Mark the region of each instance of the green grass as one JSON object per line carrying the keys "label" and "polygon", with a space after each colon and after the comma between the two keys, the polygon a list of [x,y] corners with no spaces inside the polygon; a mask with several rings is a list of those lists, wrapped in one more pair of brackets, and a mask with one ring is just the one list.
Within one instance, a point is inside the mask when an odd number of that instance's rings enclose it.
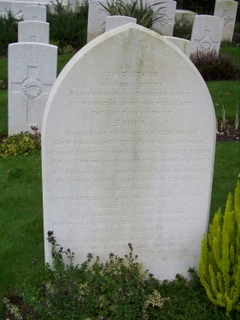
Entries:
{"label": "green grass", "polygon": [[217,143],[216,146],[215,162],[214,169],[214,175],[212,193],[212,197],[210,215],[211,220],[220,206],[224,210],[225,205],[227,197],[229,192],[234,192],[238,175],[240,174],[240,142],[226,142],[224,143]]}
{"label": "green grass", "polygon": [[209,81],[207,84],[208,87],[213,100],[217,119],[221,120],[222,119],[222,115],[223,107],[224,107],[226,114],[226,119],[231,122],[235,122],[237,108],[239,108],[239,101],[240,85],[239,81]]}
{"label": "green grass", "polygon": [[[0,277],[0,320],[2,312],[1,300],[5,296],[13,293],[15,285],[28,273],[33,282],[38,282],[38,275],[33,261],[39,261],[40,266],[44,267],[43,254],[43,227],[41,169],[40,153],[29,157],[20,156],[15,158],[0,159],[0,188],[1,192],[0,203]],[[179,276],[176,281],[169,283],[163,283],[161,287],[162,297],[170,296],[171,300],[165,305],[158,318],[164,320],[172,319],[177,320],[204,320],[208,319],[215,320],[226,320],[231,318],[226,317],[221,309],[214,307],[209,301],[202,286],[196,281],[189,284]],[[211,206],[211,219],[219,207],[224,207],[228,193],[235,188],[237,177],[240,172],[240,143],[234,142],[217,143]],[[230,121],[235,121],[236,109],[239,102],[239,81],[214,81],[207,84],[213,99],[218,119],[222,119],[222,107],[226,108],[226,118]],[[0,90],[0,134],[7,133],[7,90]],[[7,80],[7,58],[0,58],[0,79]],[[58,68],[58,74],[73,54],[59,55]],[[238,320],[240,316],[235,314],[233,319]]]}
{"label": "green grass", "polygon": [[[23,279],[26,274],[29,274],[32,281],[37,281],[37,276],[35,267],[32,262],[37,259],[43,267],[43,229],[42,200],[41,169],[40,154],[27,157],[21,156],[4,159],[0,159],[0,188],[1,192],[0,205],[0,218],[1,222],[0,229],[0,275],[0,299],[7,294],[11,294],[14,290],[14,286],[18,283],[19,279]],[[182,285],[185,280],[181,279],[167,285],[162,285],[162,297],[171,295],[171,303],[166,304],[162,314],[158,319],[211,319],[227,319],[221,311],[214,308],[207,299],[203,290],[199,284],[197,288],[195,283]],[[219,207],[224,207],[227,196],[229,192],[234,190],[239,169],[239,143],[232,142],[230,143],[218,143],[216,147],[216,156],[211,211],[211,218]]]}
{"label": "green grass", "polygon": [[234,47],[226,46],[222,46],[220,52],[220,53],[224,53],[229,55],[234,61],[238,66],[239,68],[240,66],[240,47]]}
{"label": "green grass", "polygon": [[43,225],[42,202],[41,169],[40,154],[27,157],[20,156],[15,158],[13,157],[6,159],[0,159],[0,188],[1,192],[0,203],[0,258],[0,302],[5,294],[13,292],[18,277],[22,279],[28,272],[34,277],[35,270],[33,267],[32,262],[36,259],[43,263]]}
{"label": "green grass", "polygon": [[64,54],[58,55],[58,60],[57,73],[59,74],[68,61],[72,58],[74,54],[73,53],[71,54]]}

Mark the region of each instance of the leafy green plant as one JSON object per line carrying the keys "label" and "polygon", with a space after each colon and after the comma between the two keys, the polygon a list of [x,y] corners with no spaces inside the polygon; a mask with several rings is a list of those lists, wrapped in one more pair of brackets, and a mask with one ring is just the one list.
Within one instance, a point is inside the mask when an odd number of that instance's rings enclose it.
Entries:
{"label": "leafy green plant", "polygon": [[78,319],[114,319],[118,320],[127,319],[150,319],[155,319],[168,298],[162,298],[158,289],[158,281],[146,271],[142,271],[142,265],[136,261],[137,257],[133,255],[133,249],[131,244],[129,244],[130,253],[123,258],[121,258],[112,253],[109,254],[109,260],[102,264],[98,256],[94,261],[92,254],[88,254],[87,260],[80,266],[74,264],[74,253],[69,249],[64,250],[57,242],[52,232],[49,230],[47,238],[52,248],[52,267],[47,263],[41,286],[37,288],[25,281],[21,295],[25,303],[33,309],[37,318],[54,320],[59,319],[69,320]]}
{"label": "leafy green plant", "polygon": [[18,134],[13,134],[2,140],[2,143],[0,143],[0,158],[6,158],[10,156],[24,155],[27,156],[31,154],[36,153],[41,147],[41,136],[36,127],[32,127],[33,133],[27,132],[22,132]]}
{"label": "leafy green plant", "polygon": [[235,191],[235,196],[233,200],[231,192],[228,196],[224,216],[222,214],[220,208],[216,213],[209,227],[208,235],[205,234],[202,241],[202,247],[199,265],[199,274],[200,280],[206,291],[208,297],[213,303],[226,309],[226,314],[229,315],[231,311],[235,310],[240,311],[240,181],[238,181]]}
{"label": "leafy green plant", "polygon": [[192,31],[192,25],[194,24],[189,21],[185,20],[177,20],[174,25],[173,36],[176,37],[190,40]]}
{"label": "leafy green plant", "polygon": [[132,17],[137,19],[137,24],[141,25],[147,28],[152,28],[152,24],[161,18],[164,15],[161,15],[161,7],[156,10],[152,9],[156,6],[164,3],[164,1],[149,5],[145,2],[142,0],[131,0],[131,2],[126,2],[122,0],[115,0],[112,2],[107,1],[107,5],[105,5],[101,4],[104,9],[112,16],[113,15],[119,15]]}
{"label": "leafy green plant", "polygon": [[9,299],[5,297],[3,300],[3,302],[5,305],[9,313],[13,316],[15,320],[22,320],[23,318],[19,309],[16,305],[12,304]]}
{"label": "leafy green plant", "polygon": [[55,3],[53,13],[48,7],[47,14],[47,20],[50,24],[50,36],[51,42],[58,44],[60,48],[60,52],[64,53],[70,45],[76,50],[80,49],[82,47],[86,44],[87,36],[87,30],[88,8],[88,2],[84,1],[81,5],[76,6],[74,10],[71,9],[70,6],[65,7],[59,2]]}
{"label": "leafy green plant", "polygon": [[6,15],[7,16],[0,16],[0,36],[1,34],[0,41],[0,54],[5,54],[7,53],[8,45],[11,43],[16,42],[18,41],[17,30],[17,24],[20,20],[16,18],[16,15],[15,15],[9,11],[8,11]]}
{"label": "leafy green plant", "polygon": [[237,66],[230,56],[226,54],[221,54],[217,55],[215,51],[211,51],[207,52],[200,51],[191,55],[191,59],[201,74],[205,81],[216,80],[229,80],[235,78],[238,71],[239,71]]}

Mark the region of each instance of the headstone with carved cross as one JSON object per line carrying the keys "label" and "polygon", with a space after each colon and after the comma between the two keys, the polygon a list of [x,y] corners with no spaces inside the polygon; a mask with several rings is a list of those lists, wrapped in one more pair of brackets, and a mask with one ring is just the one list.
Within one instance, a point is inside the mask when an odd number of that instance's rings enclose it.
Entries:
{"label": "headstone with carved cross", "polygon": [[15,43],[9,45],[8,54],[8,133],[11,134],[18,133],[22,131],[31,131],[31,126],[37,126],[41,131],[42,119],[44,110],[49,93],[56,78],[57,64],[57,47],[52,45],[37,43]]}
{"label": "headstone with carved cross", "polygon": [[30,20],[46,22],[46,18],[47,12],[46,6],[34,5],[28,5],[23,8],[23,15],[24,21],[26,21]]}
{"label": "headstone with carved cross", "polygon": [[238,6],[238,2],[236,1],[225,0],[219,1],[219,0],[215,2],[214,15],[215,16],[219,17],[224,19],[224,27],[222,37],[222,41],[232,41],[235,25],[237,12]]}
{"label": "headstone with carved cross", "polygon": [[215,51],[218,55],[220,48],[221,42],[224,24],[224,19],[218,17],[207,15],[198,15],[194,17],[194,22],[192,30],[191,39],[191,53],[202,52],[206,52]]}
{"label": "headstone with carved cross", "polygon": [[173,34],[173,30],[175,18],[176,8],[177,2],[175,1],[163,1],[157,2],[154,0],[149,2],[152,6],[153,4],[152,8],[154,11],[154,21],[152,26],[153,30],[154,30],[165,36],[172,36]]}
{"label": "headstone with carved cross", "polygon": [[32,21],[28,20],[30,21],[22,21],[18,23],[18,42],[33,42],[44,43],[48,44],[49,42],[49,23],[40,21]]}

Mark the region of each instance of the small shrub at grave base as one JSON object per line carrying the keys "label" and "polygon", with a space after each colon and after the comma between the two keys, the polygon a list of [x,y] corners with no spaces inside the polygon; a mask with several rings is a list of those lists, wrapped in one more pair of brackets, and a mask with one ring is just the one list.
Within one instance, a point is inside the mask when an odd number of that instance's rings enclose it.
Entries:
{"label": "small shrub at grave base", "polygon": [[[130,0],[132,1],[127,3],[121,0],[115,0],[112,2],[107,1],[107,5],[106,6],[102,4],[101,4],[104,9],[112,16],[113,15],[119,15],[132,17],[137,19],[137,24],[141,25],[147,28],[152,28],[152,24],[158,20],[160,20],[163,15],[159,14],[158,18],[154,18],[154,17],[156,13],[154,13],[154,6],[162,4],[163,6],[161,7],[164,7],[164,1],[161,1],[156,3],[152,5],[149,5],[142,0]],[[159,12],[161,9],[160,7],[157,11]]]}
{"label": "small shrub at grave base", "polygon": [[226,309],[226,315],[229,315],[234,310],[240,313],[240,181],[238,181],[235,191],[235,196],[233,200],[231,192],[227,199],[225,212],[223,217],[220,208],[215,215],[209,228],[208,235],[204,235],[202,242],[202,247],[199,265],[199,274],[200,280],[206,291],[208,297],[214,304]]}
{"label": "small shrub at grave base", "polygon": [[195,65],[205,81],[218,80],[228,80],[235,79],[239,71],[238,67],[229,55],[225,54],[221,54],[217,55],[215,51],[204,52],[200,51],[198,53],[192,54],[190,58]]}
{"label": "small shrub at grave base", "polygon": [[[57,242],[52,232],[48,231],[48,240],[52,247],[52,268],[48,263],[42,276],[43,281],[39,287],[35,287],[26,279],[20,289],[20,295],[27,306],[31,308],[34,319],[46,319],[57,320],[62,319],[66,320],[81,319],[114,319],[119,320],[126,319],[130,320],[149,319],[156,319],[164,305],[170,298],[162,298],[159,291],[159,281],[146,271],[142,271],[142,264],[137,262],[137,256],[133,256],[133,249],[131,244],[129,244],[130,253],[123,258],[121,258],[112,253],[109,254],[109,258],[107,262],[101,263],[98,256],[94,261],[92,254],[88,254],[87,260],[80,266],[74,264],[74,253],[69,249],[64,250]],[[13,305],[9,303],[9,308],[13,309]]]}
{"label": "small shrub at grave base", "polygon": [[12,156],[23,155],[27,156],[31,154],[35,153],[39,151],[41,147],[41,136],[36,127],[32,127],[33,132],[35,133],[26,132],[22,132],[18,134],[14,134],[9,136],[8,137],[3,139],[0,143],[0,158],[6,158]]}

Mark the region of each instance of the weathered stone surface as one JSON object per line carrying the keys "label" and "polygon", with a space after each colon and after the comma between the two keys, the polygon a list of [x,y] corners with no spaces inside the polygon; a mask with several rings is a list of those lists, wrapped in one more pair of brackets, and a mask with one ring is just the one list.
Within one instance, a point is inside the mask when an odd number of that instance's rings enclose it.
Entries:
{"label": "weathered stone surface", "polygon": [[11,134],[18,133],[22,131],[31,131],[31,125],[37,126],[41,131],[42,119],[47,99],[53,84],[56,78],[57,64],[57,46],[37,43],[26,43],[21,43],[9,44],[8,55],[8,133]]}
{"label": "weathered stone surface", "polygon": [[[42,135],[43,194],[44,216],[44,239],[49,230],[53,230],[58,242],[75,252],[76,262],[81,263],[85,261],[87,253],[92,252],[106,260],[110,251],[121,256],[128,253],[128,243],[132,243],[136,253],[144,266],[161,279],[173,279],[178,272],[186,276],[189,267],[197,267],[200,253],[201,239],[207,228],[211,195],[216,130],[214,109],[211,98],[205,83],[197,70],[188,58],[173,45],[154,32],[134,24],[129,24],[108,32],[92,41],[78,52],[67,65],[58,78],[51,92],[44,115]],[[50,248],[46,241],[45,246],[45,261],[50,261]]]}
{"label": "weathered stone surface", "polygon": [[107,10],[106,11],[102,5],[107,6],[107,1],[103,1],[93,0],[89,2],[88,16],[87,37],[87,42],[89,42],[97,37],[104,32],[105,26],[106,17],[110,15]]}
{"label": "weathered stone surface", "polygon": [[180,22],[178,23],[183,24],[187,22],[189,23],[193,23],[194,22],[194,18],[196,15],[196,13],[189,10],[176,9],[175,16],[175,21]]}
{"label": "weathered stone surface", "polygon": [[18,42],[35,42],[48,44],[49,42],[49,23],[40,21],[33,21],[27,20],[29,21],[23,21],[18,23]]}
{"label": "weathered stone surface", "polygon": [[23,17],[24,21],[30,20],[46,22],[46,17],[47,13],[46,6],[34,5],[28,5],[23,8]]}
{"label": "weathered stone surface", "polygon": [[137,22],[138,21],[134,18],[126,16],[108,16],[106,17],[105,32],[106,32],[118,27],[129,23],[133,23],[136,24]]}
{"label": "weathered stone surface", "polygon": [[161,35],[168,36],[172,36],[173,34],[174,23],[175,19],[176,5],[176,1],[172,1],[170,0],[163,2],[160,1],[159,3],[154,0],[149,2],[151,3],[149,4],[155,4],[152,8],[154,11],[154,19],[158,19],[153,22],[153,24],[152,29],[158,31]]}
{"label": "weathered stone surface", "polygon": [[168,40],[178,47],[181,51],[185,53],[188,58],[190,55],[191,46],[191,42],[189,40],[175,37],[165,36],[163,37]]}
{"label": "weathered stone surface", "polygon": [[195,53],[199,51],[204,52],[215,51],[218,55],[220,48],[221,42],[224,24],[224,20],[215,16],[205,15],[196,15],[194,19],[193,27],[191,37],[191,53]]}
{"label": "weathered stone surface", "polygon": [[224,26],[222,36],[222,41],[232,41],[235,26],[237,11],[238,6],[238,2],[237,1],[223,0],[222,1],[218,0],[215,2],[214,15],[215,16],[225,19],[224,20]]}

